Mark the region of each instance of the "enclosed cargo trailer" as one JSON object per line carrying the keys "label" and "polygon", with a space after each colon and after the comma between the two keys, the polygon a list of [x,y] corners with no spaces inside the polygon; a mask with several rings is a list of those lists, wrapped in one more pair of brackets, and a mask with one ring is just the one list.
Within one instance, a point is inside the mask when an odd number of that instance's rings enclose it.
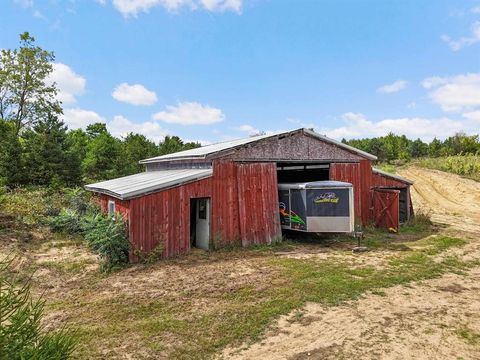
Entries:
{"label": "enclosed cargo trailer", "polygon": [[352,233],[354,230],[354,219],[353,188],[352,184],[346,182],[332,181],[316,181],[318,182],[295,183],[284,183],[278,185],[279,193],[279,206],[281,225],[283,229],[320,233]]}

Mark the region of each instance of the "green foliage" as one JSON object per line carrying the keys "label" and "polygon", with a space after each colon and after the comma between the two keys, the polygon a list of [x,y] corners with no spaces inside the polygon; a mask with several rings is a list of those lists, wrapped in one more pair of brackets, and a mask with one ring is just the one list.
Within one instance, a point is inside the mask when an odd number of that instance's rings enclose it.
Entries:
{"label": "green foliage", "polygon": [[122,165],[119,171],[122,175],[129,175],[141,172],[144,168],[144,165],[139,164],[140,160],[156,156],[158,153],[157,147],[155,143],[147,139],[144,135],[130,133],[123,139],[121,152],[122,154]]}
{"label": "green foliage", "polygon": [[0,118],[0,185],[5,185],[10,187],[14,187],[24,182],[24,177],[22,153],[22,149],[20,141],[16,134],[15,126],[12,123],[5,121]]}
{"label": "green foliage", "polygon": [[124,265],[128,263],[129,245],[126,222],[123,219],[121,214],[117,214],[113,217],[98,213],[93,215],[86,215],[82,220],[82,229],[86,240],[90,248],[99,254],[102,260],[102,270],[108,272]]}
{"label": "green foliage", "polygon": [[453,136],[448,138],[443,142],[435,138],[428,144],[419,139],[413,141],[408,139],[404,135],[400,136],[391,133],[384,137],[346,140],[342,139],[343,142],[377,156],[380,162],[408,161],[412,158],[419,158],[427,156],[434,157],[464,154],[475,154],[480,152],[480,143],[478,135],[469,136],[463,133],[459,133]]}
{"label": "green foliage", "polygon": [[33,130],[28,130],[23,133],[25,165],[28,170],[29,182],[36,185],[48,185],[52,183],[56,183],[57,187],[63,185],[73,185],[78,184],[81,172],[79,160],[78,156],[73,152],[67,137],[67,129],[63,122],[56,116],[48,116],[47,120],[42,120],[34,126]]}
{"label": "green foliage", "polygon": [[41,325],[44,309],[44,301],[32,299],[31,294],[30,283],[26,282],[20,287],[12,280],[9,271],[11,260],[0,260],[0,360],[32,359],[45,360],[55,359],[62,360],[69,359],[73,353],[76,343],[71,331],[64,329],[54,332],[44,330]]}
{"label": "green foliage", "polygon": [[54,60],[53,53],[46,51],[35,45],[35,39],[26,32],[20,35],[20,45],[18,49],[1,49],[0,54],[0,118],[12,123],[16,135],[20,134],[23,129],[32,127],[42,120],[51,115],[62,113],[60,102],[56,99],[57,89],[55,84],[49,84],[47,79],[53,69],[52,64]]}
{"label": "green foliage", "polygon": [[160,143],[158,149],[158,154],[163,155],[173,153],[180,151],[196,148],[202,146],[198,143],[194,142],[189,142],[185,143],[177,136],[166,136],[163,142]]}
{"label": "green foliage", "polygon": [[118,165],[121,158],[121,145],[119,140],[115,138],[107,132],[101,132],[88,141],[85,159],[83,160],[82,167],[87,181],[95,181],[111,179],[117,177],[119,172]]}
{"label": "green foliage", "polygon": [[82,229],[81,221],[81,217],[80,213],[74,210],[63,208],[57,216],[52,217],[50,224],[50,228],[54,231],[59,232],[63,232],[69,234],[74,234],[81,233]]}
{"label": "green foliage", "polygon": [[439,158],[431,158],[419,159],[415,164],[422,167],[439,170],[452,173],[463,176],[468,177],[475,180],[480,181],[480,154],[475,155],[463,155],[451,156]]}

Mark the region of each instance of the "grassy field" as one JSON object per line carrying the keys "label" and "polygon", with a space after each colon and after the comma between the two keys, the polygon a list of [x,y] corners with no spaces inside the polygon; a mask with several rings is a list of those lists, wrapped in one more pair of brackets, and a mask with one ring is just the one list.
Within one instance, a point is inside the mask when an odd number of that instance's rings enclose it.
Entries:
{"label": "grassy field", "polygon": [[[250,343],[261,338],[279,316],[293,313],[301,319],[301,310],[307,301],[333,306],[372,293],[381,294],[385,288],[438,277],[448,272],[460,273],[479,263],[475,260],[463,261],[453,251],[466,245],[466,240],[437,233],[425,222],[409,223],[398,235],[370,229],[363,243],[371,248],[369,253],[353,254],[350,249],[357,243],[349,237],[310,238],[299,242],[287,241],[271,247],[267,246],[211,252],[195,251],[186,256],[149,265],[134,265],[107,275],[99,273],[97,257],[90,252],[81,239],[52,233],[43,224],[42,218],[53,201],[42,189],[5,195],[0,206],[0,256],[13,253],[17,255],[13,275],[20,280],[32,276],[36,296],[43,295],[47,302],[46,327],[59,327],[67,324],[78,332],[79,346],[74,356],[80,359],[101,358],[121,358],[127,354],[136,358],[210,358],[226,347]],[[472,341],[478,341],[478,337],[465,328],[458,334]],[[39,203],[27,210],[22,206],[27,200]]]}
{"label": "grassy field", "polygon": [[457,156],[453,156],[434,158],[426,158],[413,161],[413,164],[422,167],[439,170],[456,174],[478,181],[480,181],[480,155],[461,155]]}

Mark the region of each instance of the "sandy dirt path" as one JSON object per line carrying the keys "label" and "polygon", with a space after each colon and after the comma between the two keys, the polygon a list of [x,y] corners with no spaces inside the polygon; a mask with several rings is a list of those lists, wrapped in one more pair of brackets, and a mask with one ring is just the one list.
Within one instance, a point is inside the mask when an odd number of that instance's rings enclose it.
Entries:
{"label": "sandy dirt path", "polygon": [[[370,294],[360,300],[333,307],[328,307],[311,302],[302,309],[303,315],[299,321],[293,321],[295,314],[282,317],[275,328],[267,334],[264,340],[249,347],[237,349],[226,349],[222,355],[228,359],[456,359],[480,359],[480,291],[480,267],[469,271],[466,275],[448,274],[440,278],[406,286],[397,286],[385,290],[382,296]],[[412,192],[414,206],[429,211],[434,221],[444,224],[449,227],[446,231],[457,234],[461,232],[472,240],[459,255],[470,258],[480,258],[480,222],[480,184],[454,175],[432,170],[409,168],[399,173],[415,182]]]}
{"label": "sandy dirt path", "polygon": [[469,179],[462,178],[456,175],[434,170],[411,167],[399,171],[400,175],[410,179],[415,182],[411,189],[413,201],[415,208],[429,212],[434,221],[464,231],[476,233],[480,233],[480,183]]}

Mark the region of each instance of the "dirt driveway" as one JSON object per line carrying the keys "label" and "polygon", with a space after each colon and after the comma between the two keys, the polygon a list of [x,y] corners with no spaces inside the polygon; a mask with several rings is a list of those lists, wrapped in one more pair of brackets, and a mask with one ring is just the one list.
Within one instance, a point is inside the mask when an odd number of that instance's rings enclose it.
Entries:
{"label": "dirt driveway", "polygon": [[[300,314],[297,312],[281,318],[274,329],[269,332],[262,341],[248,347],[225,350],[222,357],[232,359],[441,359],[480,359],[480,267],[476,267],[465,273],[446,275],[440,278],[410,285],[393,287],[379,293],[367,295],[360,300],[333,307],[328,307],[313,303],[307,304]],[[480,259],[480,183],[438,171],[415,168],[401,170],[400,174],[416,182],[412,192],[414,206],[430,211],[434,221],[444,224],[448,227],[443,231],[469,239],[469,244],[454,254],[461,258]]]}

